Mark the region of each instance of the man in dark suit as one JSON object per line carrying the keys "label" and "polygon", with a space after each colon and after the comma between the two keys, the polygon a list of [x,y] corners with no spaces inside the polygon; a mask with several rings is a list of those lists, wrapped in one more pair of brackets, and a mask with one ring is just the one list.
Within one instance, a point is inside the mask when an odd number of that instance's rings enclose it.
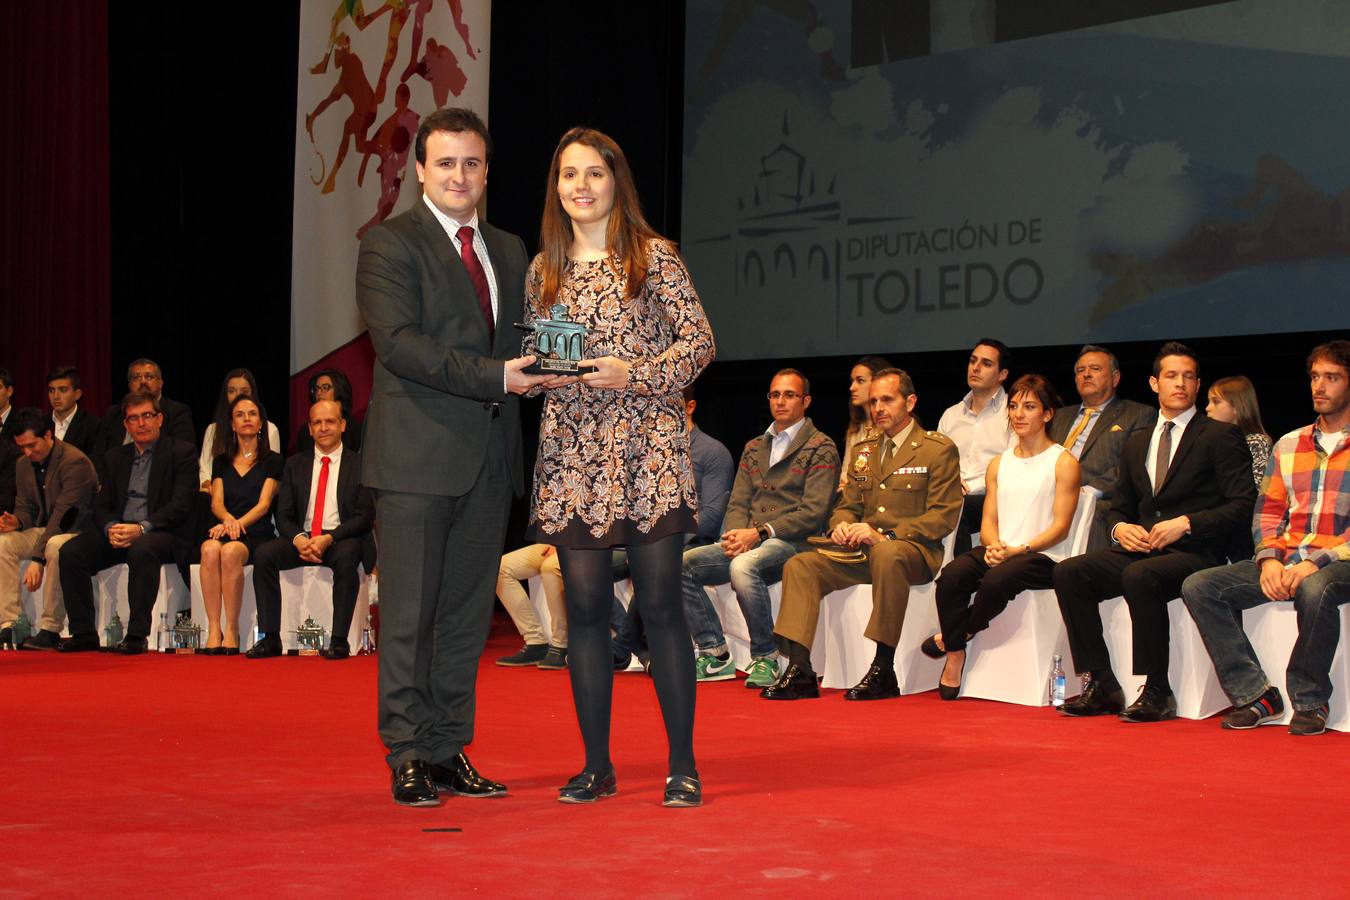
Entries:
{"label": "man in dark suit", "polygon": [[[163,395],[164,382],[159,366],[151,359],[141,358],[132,362],[128,368],[128,389],[130,393],[154,398],[163,418],[161,431],[165,435],[194,446],[197,441],[191,411],[186,404],[168,398]],[[108,451],[118,446],[130,443],[129,430],[123,422],[123,412],[120,405],[115,404],[106,412],[102,425],[102,448],[97,457],[105,458]]]}
{"label": "man in dark suit", "polygon": [[145,653],[163,564],[174,563],[186,540],[181,531],[190,519],[191,501],[197,490],[196,448],[162,432],[163,415],[153,394],[131,393],[122,399],[123,424],[133,441],[110,449],[104,461],[108,478],[101,484],[95,506],[95,527],[76,536],[62,549],[60,573],[71,635],[58,649],[64,653],[99,649],[92,581],[98,571],[125,562],[128,566],[129,620],[125,639],[112,649],[128,654]]}
{"label": "man in dark suit", "polygon": [[100,479],[104,476],[102,460],[96,457],[101,443],[102,423],[99,418],[78,406],[82,393],[79,371],[73,366],[57,366],[47,375],[47,392],[52,411],[51,418],[54,436],[66,444],[76,447],[91,460]]}
{"label": "man in dark suit", "polygon": [[[1160,415],[1154,428],[1135,432],[1124,444],[1118,479],[1106,522],[1113,547],[1063,561],[1053,569],[1054,586],[1067,629],[1076,671],[1092,673],[1091,683],[1079,698],[1059,708],[1069,716],[1116,714],[1129,722],[1153,722],[1176,717],[1176,702],[1168,681],[1169,649],[1168,603],[1179,596],[1182,583],[1190,573],[1251,555],[1250,524],[1255,496],[1250,457],[1243,434],[1234,426],[1205,418],[1195,407],[1200,385],[1198,360],[1185,344],[1167,342],[1155,358],[1150,385],[1159,397]],[[1131,615],[1134,674],[1147,677],[1139,698],[1122,712],[1123,692],[1111,668],[1099,610],[1100,601],[1123,594]]]}
{"label": "man in dark suit", "polygon": [[441,109],[423,119],[415,140],[416,167],[424,197],[412,209],[369,230],[362,240],[356,278],[356,298],[377,355],[363,447],[362,483],[374,490],[381,552],[381,643],[379,657],[379,728],[388,752],[394,800],[403,805],[435,806],[438,787],[467,796],[497,796],[506,788],[478,775],[462,750],[473,738],[475,672],[489,629],[497,571],[512,493],[523,495],[524,482],[517,396],[548,378],[521,373],[533,357],[512,358],[520,342],[511,325],[521,317],[526,256],[522,240],[479,221],[476,209],[486,184],[491,142],[481,118],[468,109]]}
{"label": "man in dark suit", "polygon": [[1052,440],[1065,446],[1079,461],[1082,483],[1096,492],[1097,504],[1088,545],[1090,551],[1111,546],[1105,523],[1118,473],[1121,450],[1127,438],[1137,431],[1151,428],[1156,421],[1158,410],[1115,395],[1121,375],[1117,358],[1106,348],[1090,344],[1081,349],[1074,368],[1075,382],[1082,403],[1062,407],[1057,410],[1048,432]]}
{"label": "man in dark suit", "polygon": [[326,659],[346,659],[350,654],[348,639],[359,587],[358,570],[374,522],[374,504],[368,490],[360,486],[361,456],[342,445],[346,425],[339,403],[321,400],[311,406],[308,425],[314,448],[288,458],[278,494],[275,516],[279,537],[262,545],[256,553],[253,575],[259,627],[265,636],[245,654],[252,659],[280,656],[282,652],[280,633],[281,609],[280,571],[307,565],[325,565],[333,571],[333,613],[330,645],[321,652]]}

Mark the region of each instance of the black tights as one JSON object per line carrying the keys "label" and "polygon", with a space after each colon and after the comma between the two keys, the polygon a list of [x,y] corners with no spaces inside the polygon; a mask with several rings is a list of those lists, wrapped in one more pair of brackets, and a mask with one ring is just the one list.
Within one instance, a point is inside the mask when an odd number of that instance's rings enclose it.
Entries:
{"label": "black tights", "polygon": [[[628,552],[635,604],[639,604],[651,654],[651,669],[667,733],[670,775],[694,775],[693,734],[695,691],[694,656],[681,598],[681,567],[685,536],[676,533],[647,544],[630,546]],[[613,674],[613,658],[610,633],[610,613],[613,597],[612,552],[608,549],[557,548],[564,581],[569,636],[568,665],[575,706],[586,752],[585,771],[600,774],[612,769],[609,746]]]}

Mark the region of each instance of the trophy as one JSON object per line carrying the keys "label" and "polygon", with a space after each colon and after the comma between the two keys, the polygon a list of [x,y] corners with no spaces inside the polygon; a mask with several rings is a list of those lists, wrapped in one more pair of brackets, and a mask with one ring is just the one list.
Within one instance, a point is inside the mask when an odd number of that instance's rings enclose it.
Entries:
{"label": "trophy", "polygon": [[372,655],[376,653],[376,647],[373,636],[373,626],[372,615],[368,608],[366,622],[361,633],[360,644],[356,654],[357,656]]}
{"label": "trophy", "polygon": [[179,655],[188,655],[195,654],[200,646],[201,640],[201,627],[192,621],[188,612],[179,613],[172,631],[171,651]]}
{"label": "trophy", "polygon": [[309,616],[295,631],[299,647],[298,656],[318,656],[323,647],[326,630]]}
{"label": "trophy", "polygon": [[517,328],[534,333],[532,354],[536,356],[536,361],[522,370],[525,374],[571,376],[594,370],[594,366],[578,364],[583,355],[587,327],[570,319],[565,305],[559,303],[552,306],[550,310],[552,318],[538,320],[532,324],[515,323]]}
{"label": "trophy", "polygon": [[124,631],[122,623],[115,608],[114,607],[112,618],[104,628],[105,636],[105,648],[113,648],[124,639]]}

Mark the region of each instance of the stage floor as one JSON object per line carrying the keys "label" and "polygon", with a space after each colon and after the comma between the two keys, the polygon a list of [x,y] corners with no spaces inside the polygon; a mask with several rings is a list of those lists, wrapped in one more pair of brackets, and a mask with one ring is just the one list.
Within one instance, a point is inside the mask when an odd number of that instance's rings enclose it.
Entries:
{"label": "stage floor", "polygon": [[1350,734],[1295,739],[1277,726],[1237,734],[1220,730],[1217,719],[1131,726],[1112,720],[1069,720],[1051,711],[973,700],[944,703],[932,692],[879,703],[846,703],[835,690],[814,701],[770,704],[734,680],[699,687],[696,745],[706,796],[702,809],[668,810],[660,807],[666,748],[652,683],[640,673],[616,676],[613,748],[620,794],[587,808],[557,804],[555,788],[581,768],[582,753],[565,672],[499,668],[490,660],[519,646],[512,630],[499,620],[479,674],[478,737],[468,752],[481,772],[510,786],[510,797],[490,800],[451,799],[435,810],[392,805],[375,719],[376,659],[122,657],[100,654],[2,653],[0,673],[8,708],[0,742],[10,775],[0,820],[6,866],[0,896],[285,895],[641,897],[1011,895],[1053,889],[1096,896],[1257,895],[1339,896],[1348,892],[1344,812],[1350,805]]}

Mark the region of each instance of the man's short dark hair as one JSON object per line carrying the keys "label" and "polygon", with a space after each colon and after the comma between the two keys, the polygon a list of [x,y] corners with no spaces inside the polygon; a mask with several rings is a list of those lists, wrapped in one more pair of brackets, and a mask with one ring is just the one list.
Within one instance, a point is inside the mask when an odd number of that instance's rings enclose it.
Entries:
{"label": "man's short dark hair", "polygon": [[156,413],[162,413],[160,399],[151,395],[133,392],[129,392],[121,400],[121,410],[124,417],[126,416],[130,408],[146,404],[150,404]]}
{"label": "man's short dark hair", "polygon": [[423,118],[415,138],[415,158],[418,163],[426,165],[426,140],[431,133],[436,131],[455,132],[470,132],[478,134],[484,141],[487,158],[484,162],[490,162],[493,150],[492,141],[486,125],[478,114],[471,109],[456,107],[448,107],[434,111]]}
{"label": "man's short dark hair", "polygon": [[65,379],[70,381],[73,389],[77,390],[81,389],[81,385],[79,373],[75,366],[64,365],[60,365],[55,367],[48,373],[46,381],[49,386],[53,381]]}
{"label": "man's short dark hair", "polygon": [[11,418],[9,424],[15,437],[20,436],[27,432],[31,433],[35,438],[42,438],[53,429],[52,420],[37,409],[30,406],[16,411]]}
{"label": "man's short dark hair", "polygon": [[908,373],[901,369],[893,367],[885,368],[873,373],[872,381],[874,382],[884,377],[893,376],[899,378],[899,389],[902,396],[907,397],[915,395],[915,388],[911,377]]}
{"label": "man's short dark hair", "polygon": [[1156,378],[1161,374],[1162,360],[1168,356],[1183,356],[1189,358],[1195,363],[1197,377],[1200,372],[1200,364],[1197,356],[1193,350],[1183,343],[1176,341],[1168,341],[1163,344],[1154,359],[1152,369],[1152,375]]}
{"label": "man's short dark hair", "polygon": [[998,355],[998,371],[1007,370],[1010,368],[1009,359],[1009,351],[1006,345],[999,340],[987,337],[981,337],[971,349],[972,356],[977,348],[982,345],[995,349]]}
{"label": "man's short dark hair", "polygon": [[14,383],[12,376],[8,369],[0,367],[0,384],[7,388],[13,389]]}
{"label": "man's short dark hair", "polygon": [[1333,340],[1319,345],[1312,350],[1307,361],[1308,374],[1310,375],[1313,364],[1319,360],[1324,360],[1340,367],[1350,373],[1350,341],[1344,340]]}
{"label": "man's short dark hair", "polygon": [[1076,370],[1077,363],[1083,356],[1089,353],[1100,353],[1106,355],[1109,360],[1112,373],[1116,373],[1120,371],[1118,359],[1113,352],[1102,346],[1094,344],[1085,344],[1080,349],[1074,361],[1074,366]]}
{"label": "man's short dark hair", "polygon": [[782,368],[773,374],[771,381],[781,376],[793,376],[798,378],[802,381],[803,393],[806,396],[810,396],[810,390],[809,381],[803,373],[794,368]]}

